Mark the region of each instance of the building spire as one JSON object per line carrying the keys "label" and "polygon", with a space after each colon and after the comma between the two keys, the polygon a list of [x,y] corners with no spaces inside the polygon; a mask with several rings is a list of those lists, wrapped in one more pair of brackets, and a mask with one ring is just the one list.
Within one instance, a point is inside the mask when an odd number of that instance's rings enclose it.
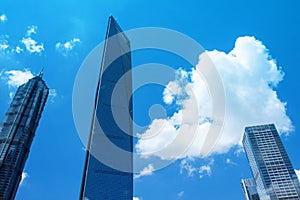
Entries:
{"label": "building spire", "polygon": [[43,77],[44,67],[45,66],[43,66],[38,76],[42,78]]}

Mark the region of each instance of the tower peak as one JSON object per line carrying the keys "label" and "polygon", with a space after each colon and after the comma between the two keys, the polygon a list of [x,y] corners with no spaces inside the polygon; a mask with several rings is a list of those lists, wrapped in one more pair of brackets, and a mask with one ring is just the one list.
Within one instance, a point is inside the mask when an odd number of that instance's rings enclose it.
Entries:
{"label": "tower peak", "polygon": [[44,65],[41,70],[42,71],[40,71],[38,76],[42,78],[43,77],[44,67]]}

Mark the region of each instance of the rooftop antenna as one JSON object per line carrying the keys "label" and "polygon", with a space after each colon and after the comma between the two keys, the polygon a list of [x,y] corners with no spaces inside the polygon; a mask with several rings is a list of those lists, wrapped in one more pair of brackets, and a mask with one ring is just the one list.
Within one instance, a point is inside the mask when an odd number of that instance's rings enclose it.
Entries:
{"label": "rooftop antenna", "polygon": [[38,76],[42,78],[44,69],[44,66],[43,66]]}

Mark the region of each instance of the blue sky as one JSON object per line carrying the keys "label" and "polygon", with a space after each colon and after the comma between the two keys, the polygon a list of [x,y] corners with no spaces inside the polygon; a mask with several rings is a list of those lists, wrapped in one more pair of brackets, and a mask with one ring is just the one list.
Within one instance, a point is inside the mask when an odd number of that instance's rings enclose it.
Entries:
{"label": "blue sky", "polygon": [[[30,77],[30,73],[35,75],[45,66],[44,78],[51,92],[39,125],[24,172],[28,174],[19,188],[16,200],[53,199],[77,199],[78,197],[85,154],[84,147],[77,134],[72,115],[72,93],[75,77],[82,62],[93,48],[104,39],[108,17],[112,13],[124,30],[143,27],[161,27],[176,30],[194,39],[208,51],[221,75],[225,89],[227,101],[228,126],[224,128],[224,137],[210,157],[200,158],[194,150],[189,152],[189,157],[182,157],[169,166],[153,172],[151,165],[135,178],[135,196],[139,199],[228,199],[243,199],[240,183],[241,178],[252,177],[245,154],[240,152],[239,139],[243,131],[241,127],[249,121],[250,125],[264,118],[265,122],[276,122],[277,127],[282,130],[289,130],[289,134],[283,134],[282,139],[295,169],[300,169],[299,148],[300,137],[298,131],[300,124],[299,111],[299,83],[298,78],[299,39],[300,31],[297,25],[300,24],[300,17],[297,13],[300,7],[296,0],[283,3],[279,1],[172,1],[120,1],[53,1],[49,2],[35,1],[13,1],[3,0],[0,4],[0,85],[0,116],[4,116],[11,100],[10,94],[16,90],[15,86]],[[168,109],[169,118],[179,109],[176,104],[164,101],[164,87],[146,87],[135,94],[136,121],[144,125],[150,125],[148,110],[152,104],[159,103]],[[190,76],[187,80],[191,86],[196,86],[199,80],[191,81],[193,67],[185,66],[185,62],[174,62],[170,56],[154,52],[149,56],[137,53],[133,57],[135,66],[141,63],[154,62],[161,62],[169,65],[176,70],[180,68]],[[140,142],[139,151],[147,151],[147,145]],[[182,79],[174,77],[174,83],[180,85]],[[267,104],[262,104],[266,98],[270,100]],[[242,100],[236,97],[253,97]],[[153,98],[144,98],[150,94]],[[158,136],[156,142],[162,142]]]}

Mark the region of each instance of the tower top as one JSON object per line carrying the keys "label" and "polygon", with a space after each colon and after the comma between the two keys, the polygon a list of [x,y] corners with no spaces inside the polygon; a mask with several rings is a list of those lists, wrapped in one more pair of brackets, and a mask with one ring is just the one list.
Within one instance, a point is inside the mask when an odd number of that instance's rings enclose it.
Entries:
{"label": "tower top", "polygon": [[40,71],[38,76],[42,78],[43,77],[44,67],[44,65],[41,70],[42,71]]}

